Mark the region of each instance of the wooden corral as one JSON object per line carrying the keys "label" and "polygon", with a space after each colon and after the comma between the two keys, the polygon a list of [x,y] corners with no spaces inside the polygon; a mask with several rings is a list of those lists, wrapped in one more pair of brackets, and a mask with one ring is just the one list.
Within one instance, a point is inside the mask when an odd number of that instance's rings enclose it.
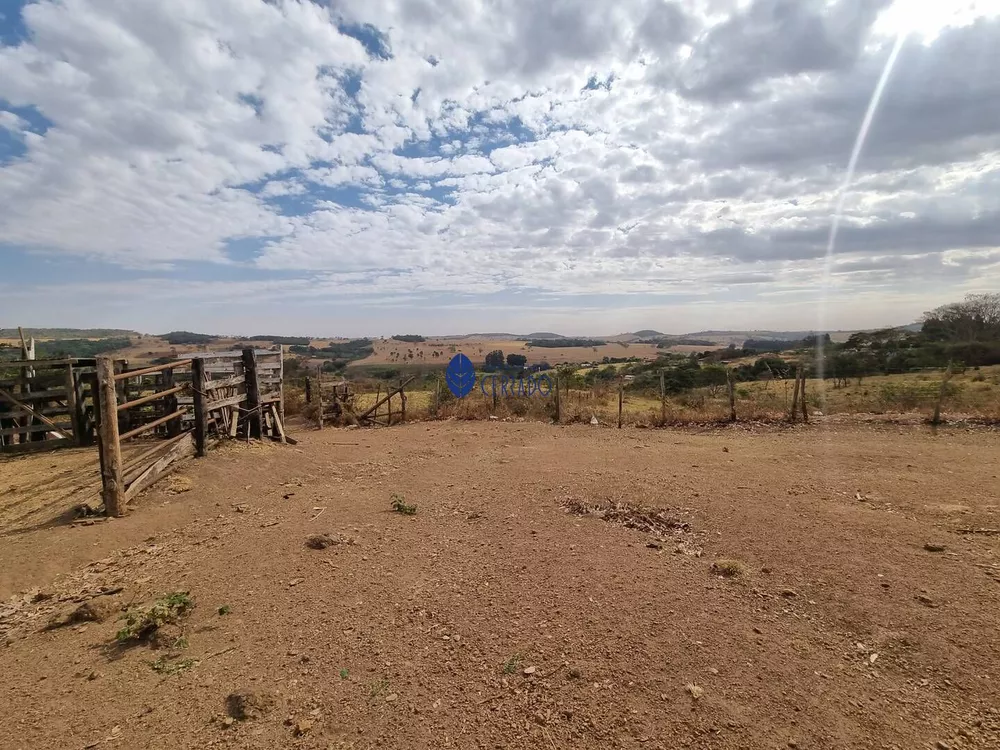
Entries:
{"label": "wooden corral", "polygon": [[[97,359],[98,415],[97,431],[101,465],[102,491],[106,514],[120,516],[131,499],[170,471],[180,459],[205,455],[213,444],[223,438],[266,438],[287,442],[283,424],[283,359],[281,351],[245,349],[239,352],[199,353],[191,357],[132,370],[109,358]],[[142,445],[125,462],[122,457],[123,446]]]}
{"label": "wooden corral", "polygon": [[94,426],[95,359],[71,359],[44,360],[24,359],[0,363],[0,453],[17,453],[48,450],[65,446],[84,446],[93,444]]}
{"label": "wooden corral", "polygon": [[[392,426],[394,417],[397,423],[405,422],[406,418],[406,398],[405,388],[414,378],[408,378],[394,386],[386,384],[383,391],[383,385],[379,384],[373,405],[363,410],[358,409],[357,393],[350,382],[345,380],[328,380],[319,375],[306,379],[306,402],[311,406],[318,429],[322,429],[327,422],[336,425],[351,424],[373,426]],[[393,398],[398,399],[398,410],[393,414]]]}

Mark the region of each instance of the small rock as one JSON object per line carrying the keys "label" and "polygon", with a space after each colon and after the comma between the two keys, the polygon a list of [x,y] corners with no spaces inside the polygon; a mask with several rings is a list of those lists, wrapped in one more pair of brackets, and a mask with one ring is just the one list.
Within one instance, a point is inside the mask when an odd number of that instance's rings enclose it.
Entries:
{"label": "small rock", "polygon": [[918,594],[915,598],[917,601],[925,606],[932,608],[936,608],[938,605],[933,599],[925,594]]}
{"label": "small rock", "polygon": [[950,745],[944,741],[938,740],[935,747],[939,750],[950,750]]}
{"label": "small rock", "polygon": [[880,654],[876,653],[872,653],[869,657],[868,661],[869,661],[870,664],[874,664],[878,659]]}
{"label": "small rock", "polygon": [[273,705],[273,701],[269,696],[246,691],[238,691],[228,695],[225,702],[227,715],[237,720],[255,719],[264,715]]}
{"label": "small rock", "polygon": [[396,701],[398,698],[398,694],[394,693],[389,693],[391,694],[386,695],[385,700],[387,703],[391,703]]}
{"label": "small rock", "polygon": [[235,718],[228,716],[223,719],[222,724],[224,728],[228,728],[232,727],[235,722]]}
{"label": "small rock", "polygon": [[592,425],[599,425],[599,421],[596,416],[592,416],[590,423]]}
{"label": "small rock", "polygon": [[724,453],[728,453],[729,451],[728,447],[723,447],[722,450]]}
{"label": "small rock", "polygon": [[87,676],[87,680],[89,681],[93,681],[99,678],[101,674],[95,671],[91,671]]}
{"label": "small rock", "polygon": [[924,545],[924,549],[929,552],[936,553],[944,552],[946,548],[944,544],[926,543]]}
{"label": "small rock", "polygon": [[792,589],[785,589],[781,591],[781,596],[787,598],[793,598],[797,597],[797,592]]}
{"label": "small rock", "polygon": [[305,545],[309,548],[317,550],[325,549],[338,543],[338,540],[335,539],[328,534],[312,534],[306,538]]}
{"label": "small rock", "polygon": [[704,689],[697,685],[690,683],[685,686],[685,690],[690,694],[693,699],[697,700],[704,695]]}
{"label": "small rock", "polygon": [[305,581],[305,578],[299,577],[300,578],[295,578],[289,581],[289,587],[293,587],[298,585]]}
{"label": "small rock", "polygon": [[303,719],[296,722],[293,730],[294,736],[302,736],[309,732],[312,728],[313,724],[312,720]]}
{"label": "small rock", "polygon": [[545,726],[547,722],[545,715],[541,711],[536,711],[533,715],[533,720],[541,726]]}
{"label": "small rock", "polygon": [[523,675],[528,676],[534,675],[537,670],[535,666],[530,666],[523,669]]}
{"label": "small rock", "polygon": [[759,635],[762,634],[762,630],[758,627],[753,627],[753,631],[754,633]]}
{"label": "small rock", "polygon": [[715,675],[719,675],[719,670],[716,668],[712,667],[708,670],[711,674]]}

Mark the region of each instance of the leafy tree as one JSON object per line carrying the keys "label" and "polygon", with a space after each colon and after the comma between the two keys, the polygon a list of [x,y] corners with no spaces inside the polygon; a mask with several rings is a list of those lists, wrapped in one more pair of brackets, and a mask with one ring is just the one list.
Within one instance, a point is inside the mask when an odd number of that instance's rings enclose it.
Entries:
{"label": "leafy tree", "polygon": [[1000,341],[1000,293],[968,294],[963,302],[946,305],[924,314],[921,333],[929,340],[966,343],[984,341]]}
{"label": "leafy tree", "polygon": [[523,368],[527,363],[527,357],[524,355],[511,353],[506,356],[506,362],[509,367],[516,368]]}
{"label": "leafy tree", "polygon": [[504,368],[505,362],[504,354],[502,350],[493,350],[486,355],[485,360],[485,368],[488,372]]}

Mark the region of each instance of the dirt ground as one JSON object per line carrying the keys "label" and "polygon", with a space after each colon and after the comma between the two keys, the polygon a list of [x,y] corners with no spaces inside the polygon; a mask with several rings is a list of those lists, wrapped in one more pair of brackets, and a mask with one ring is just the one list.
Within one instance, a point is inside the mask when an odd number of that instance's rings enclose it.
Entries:
{"label": "dirt ground", "polygon": [[[143,494],[128,517],[88,526],[15,523],[0,543],[0,692],[0,748],[713,748],[1000,748],[1000,535],[1000,433],[987,430],[941,430],[880,424],[683,431],[493,422],[436,422],[387,429],[298,432],[299,446],[230,444]],[[163,625],[150,643],[116,644],[122,607],[144,605],[175,590],[188,592],[195,606],[175,624]],[[76,622],[46,630],[51,618],[73,612],[82,602],[89,605]],[[318,550],[305,543],[314,533],[331,537]],[[391,512],[393,495],[416,513]]]}

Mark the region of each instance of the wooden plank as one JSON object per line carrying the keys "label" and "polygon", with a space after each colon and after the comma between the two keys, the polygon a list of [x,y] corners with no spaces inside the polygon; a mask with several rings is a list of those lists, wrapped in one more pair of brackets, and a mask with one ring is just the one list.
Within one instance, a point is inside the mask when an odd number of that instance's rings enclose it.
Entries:
{"label": "wooden plank", "polygon": [[52,439],[36,442],[31,442],[19,444],[0,444],[0,453],[5,454],[17,454],[33,452],[54,450],[58,448],[74,446],[76,441],[72,438],[62,438],[60,439]]}
{"label": "wooden plank", "polygon": [[222,388],[234,387],[245,384],[245,376],[241,374],[229,378],[216,380],[206,380],[204,392]]}
{"label": "wooden plank", "polygon": [[99,386],[100,420],[98,428],[100,440],[102,479],[102,491],[106,515],[119,517],[123,515],[125,506],[122,462],[118,424],[117,399],[113,359],[100,357],[97,364],[97,374]]}
{"label": "wooden plank", "polygon": [[204,458],[206,451],[206,441],[209,410],[206,403],[207,399],[207,382],[205,370],[205,363],[201,360],[192,361],[194,411],[195,424],[194,431],[195,456]]}
{"label": "wooden plank", "polygon": [[[65,397],[67,393],[66,386],[54,388],[18,394],[22,401],[52,400],[61,397]],[[6,389],[0,388],[0,392]]]}
{"label": "wooden plank", "polygon": [[7,436],[23,433],[46,433],[51,432],[59,435],[59,440],[72,434],[73,424],[59,424],[54,427],[46,424],[31,424],[33,425],[11,427],[0,429],[0,435]]}
{"label": "wooden plank", "polygon": [[282,442],[286,440],[283,429],[283,423],[285,419],[285,407],[283,395],[284,373],[284,345],[278,345],[279,364],[280,366],[278,376],[278,389],[281,395],[278,408],[278,416],[282,425]]}
{"label": "wooden plank", "polygon": [[194,441],[190,433],[184,433],[178,443],[170,448],[165,454],[152,464],[130,484],[125,493],[124,499],[127,503],[136,497],[140,492],[153,484],[168,473],[172,466],[184,458],[194,455],[195,450]]}
{"label": "wooden plank", "polygon": [[272,404],[270,408],[272,415],[276,433],[282,443],[286,443],[287,441],[284,429],[276,406]]}
{"label": "wooden plank", "polygon": [[17,360],[0,362],[0,367],[29,367],[33,369],[53,367],[60,367],[69,364],[73,364],[77,361],[74,359],[43,359],[39,360],[33,359],[23,359]]}
{"label": "wooden plank", "polygon": [[120,435],[120,440],[124,440],[132,438],[171,420],[180,418],[186,413],[186,409],[178,409],[178,410],[153,421],[135,428],[125,433]]}
{"label": "wooden plank", "polygon": [[260,396],[260,403],[266,403],[280,401],[281,397],[281,393],[277,391],[271,391]]}
{"label": "wooden plank", "polygon": [[148,374],[158,373],[191,364],[192,359],[186,359],[159,365],[156,365],[132,371],[125,371],[115,376],[116,380],[132,378]]}
{"label": "wooden plank", "polygon": [[230,437],[234,438],[237,436],[239,419],[239,410],[237,406],[232,406],[230,414],[230,422],[229,433]]}
{"label": "wooden plank", "polygon": [[248,438],[261,439],[262,435],[262,422],[260,393],[257,369],[257,354],[252,348],[243,349],[242,357],[246,379],[246,390],[248,418]]}
{"label": "wooden plank", "polygon": [[158,399],[164,398],[184,390],[185,386],[181,385],[166,390],[154,392],[155,393],[116,406],[119,411],[142,405]]}
{"label": "wooden plank", "polygon": [[232,396],[209,403],[206,407],[206,411],[209,412],[215,411],[222,408],[239,405],[246,400],[246,394],[238,394],[233,396]]}
{"label": "wooden plank", "polygon": [[193,431],[189,430],[181,434],[163,441],[157,440],[152,447],[136,455],[130,456],[124,467],[124,481],[126,486],[130,485],[138,476],[146,470],[150,458],[157,455],[166,453],[167,449],[181,440]]}
{"label": "wooden plank", "polygon": [[[33,416],[39,419],[45,424],[50,426],[55,430],[61,431],[54,422],[17,399],[4,389],[0,388],[0,396],[5,398]],[[66,435],[57,434],[60,439]]]}

